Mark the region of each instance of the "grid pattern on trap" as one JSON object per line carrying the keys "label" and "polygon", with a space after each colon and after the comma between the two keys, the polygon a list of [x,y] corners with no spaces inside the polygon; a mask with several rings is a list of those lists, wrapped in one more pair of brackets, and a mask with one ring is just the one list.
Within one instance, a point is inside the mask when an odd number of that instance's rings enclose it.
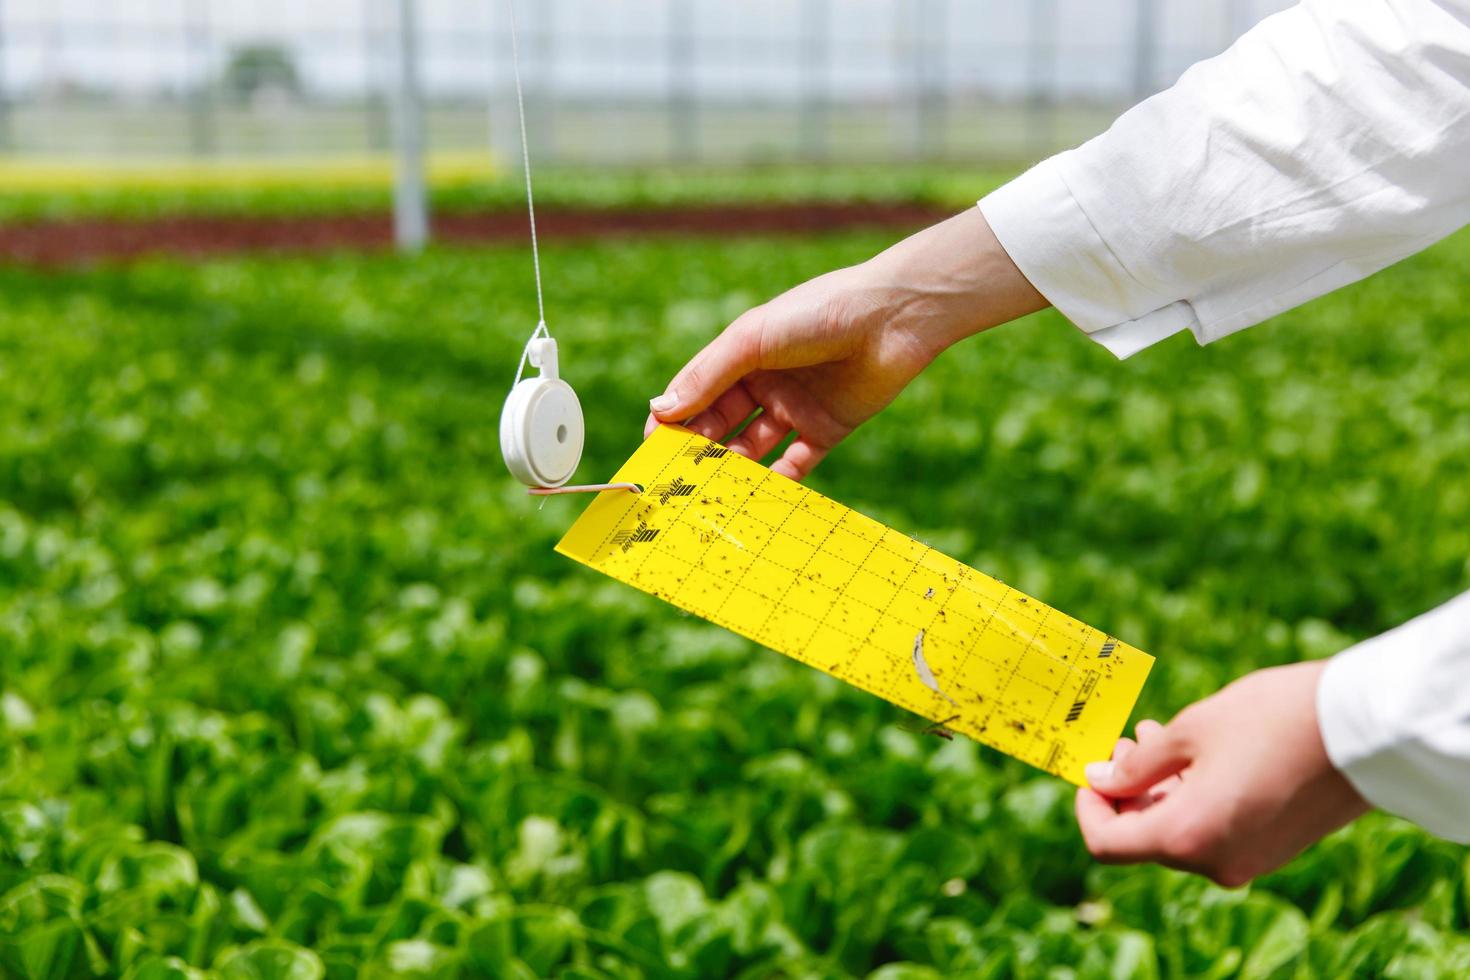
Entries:
{"label": "grid pattern on trap", "polygon": [[1082,786],[1085,763],[1108,758],[1153,662],[1151,657],[902,534],[687,430],[664,425],[645,441],[612,480],[643,485],[645,493],[605,492],[597,497],[557,546],[558,552],[955,731]]}

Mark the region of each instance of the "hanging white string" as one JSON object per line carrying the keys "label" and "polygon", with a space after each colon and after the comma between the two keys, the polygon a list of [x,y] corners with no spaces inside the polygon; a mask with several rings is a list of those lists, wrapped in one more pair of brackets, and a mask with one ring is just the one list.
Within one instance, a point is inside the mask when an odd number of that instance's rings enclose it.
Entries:
{"label": "hanging white string", "polygon": [[514,384],[518,385],[522,379],[523,373],[528,359],[531,342],[543,336],[550,337],[549,332],[544,322],[539,322],[523,350]]}
{"label": "hanging white string", "polygon": [[[516,386],[521,382],[529,356],[531,343],[541,337],[550,337],[546,321],[541,269],[539,259],[539,251],[523,88],[519,64],[519,50],[515,0],[506,0],[509,13],[512,48],[512,58],[528,212],[538,313],[538,322],[522,353],[515,380]],[[528,488],[530,494],[544,497],[557,494],[599,492],[607,490],[623,490],[641,494],[642,488],[632,483],[609,483],[551,488]]]}
{"label": "hanging white string", "polygon": [[[535,283],[538,308],[538,323],[527,344],[541,336],[549,336],[546,321],[536,222],[522,81],[519,66],[519,49],[515,0],[506,0],[509,13],[512,48],[512,57],[528,211]],[[528,350],[524,348],[516,378],[517,385],[522,377],[527,362]]]}

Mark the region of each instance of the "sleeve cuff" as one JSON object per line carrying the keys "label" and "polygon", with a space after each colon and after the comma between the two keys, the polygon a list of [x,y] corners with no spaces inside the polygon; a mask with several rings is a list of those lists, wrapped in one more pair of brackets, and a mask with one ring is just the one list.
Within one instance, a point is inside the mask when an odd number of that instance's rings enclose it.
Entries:
{"label": "sleeve cuff", "polygon": [[1455,658],[1443,656],[1465,642],[1446,629],[1468,608],[1464,597],[1444,607],[1336,655],[1322,673],[1317,692],[1318,725],[1329,759],[1364,798],[1377,807],[1412,821],[1440,837],[1470,844],[1470,727],[1461,716],[1464,676],[1455,676]]}
{"label": "sleeve cuff", "polygon": [[1198,326],[1191,304],[1158,296],[1131,276],[1097,231],[1073,195],[1061,173],[1064,154],[1045,161],[983,198],[978,204],[995,235],[1025,277],[1065,317],[1120,359],[1185,329]]}

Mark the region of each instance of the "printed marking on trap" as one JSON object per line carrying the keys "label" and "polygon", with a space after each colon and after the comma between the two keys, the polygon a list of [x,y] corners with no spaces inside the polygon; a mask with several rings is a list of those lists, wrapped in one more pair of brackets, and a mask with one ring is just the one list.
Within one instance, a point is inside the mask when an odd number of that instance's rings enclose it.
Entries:
{"label": "printed marking on trap", "polygon": [[654,432],[612,479],[649,488],[644,494],[600,493],[556,547],[564,555],[1032,765],[1082,785],[1084,764],[1109,757],[1153,663],[1152,657],[842,505],[687,430],[666,425]]}

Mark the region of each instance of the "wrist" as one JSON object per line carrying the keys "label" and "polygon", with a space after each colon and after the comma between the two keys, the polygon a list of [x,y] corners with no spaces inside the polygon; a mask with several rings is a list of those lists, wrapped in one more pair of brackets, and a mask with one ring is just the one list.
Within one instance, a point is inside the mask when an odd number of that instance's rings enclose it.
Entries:
{"label": "wrist", "polygon": [[1320,801],[1346,821],[1357,817],[1371,809],[1371,805],[1335,763],[1328,748],[1321,723],[1320,710],[1320,695],[1322,678],[1331,660],[1324,659],[1303,662],[1288,668],[1299,672],[1305,681],[1306,695],[1303,706],[1304,730],[1303,741],[1317,773],[1315,791]]}
{"label": "wrist", "polygon": [[875,304],[894,320],[902,323],[936,354],[962,339],[1050,305],[1019,270],[992,231],[980,208],[975,207],[909,237],[862,264],[863,278],[878,297]]}

